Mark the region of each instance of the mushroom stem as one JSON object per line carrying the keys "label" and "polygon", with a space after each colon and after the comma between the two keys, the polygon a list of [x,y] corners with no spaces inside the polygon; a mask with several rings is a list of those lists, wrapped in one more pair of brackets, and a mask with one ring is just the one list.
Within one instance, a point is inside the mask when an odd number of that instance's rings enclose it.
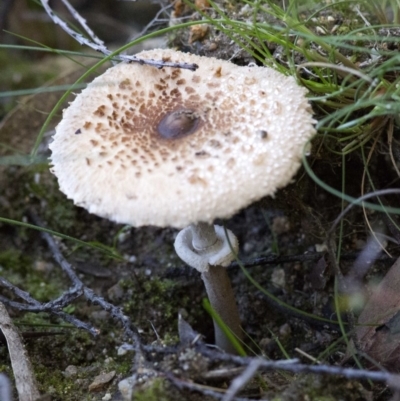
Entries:
{"label": "mushroom stem", "polygon": [[[202,273],[202,277],[210,303],[212,307],[237,338],[242,339],[242,331],[240,325],[240,318],[232,286],[226,268],[221,266],[210,266],[208,271]],[[229,353],[235,354],[238,353],[215,320],[214,321],[215,344],[219,347]]]}
{"label": "mushroom stem", "polygon": [[[204,282],[209,300],[212,307],[222,320],[239,339],[243,338],[240,323],[240,318],[232,286],[227,271],[225,267],[234,259],[234,252],[238,249],[238,245],[236,237],[228,229],[227,233],[229,238],[228,242],[224,228],[219,226],[215,226],[205,223],[200,223],[196,224],[192,224],[178,234],[175,243],[175,248],[178,254],[186,263],[200,271]],[[229,353],[236,353],[236,351],[227,337],[214,319],[215,338],[215,342],[217,346]],[[231,246],[234,251],[232,254]]]}
{"label": "mushroom stem", "polygon": [[195,224],[191,224],[189,227],[192,233],[192,243],[193,247],[196,251],[200,251],[200,252],[217,244],[219,240],[217,236],[215,231],[214,226],[207,223],[200,223]]}

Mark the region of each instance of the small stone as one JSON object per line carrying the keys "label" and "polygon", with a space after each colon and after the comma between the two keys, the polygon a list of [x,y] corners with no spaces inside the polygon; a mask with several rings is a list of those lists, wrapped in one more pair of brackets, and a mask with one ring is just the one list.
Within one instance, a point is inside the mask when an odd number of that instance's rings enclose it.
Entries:
{"label": "small stone", "polygon": [[288,232],[290,229],[290,223],[287,217],[283,216],[278,216],[273,219],[272,226],[272,231],[277,235],[279,235]]}
{"label": "small stone", "polygon": [[113,303],[122,299],[124,295],[124,291],[119,282],[118,283],[109,288],[107,292],[109,298]]}
{"label": "small stone", "polygon": [[94,392],[102,390],[102,388],[110,382],[111,382],[113,378],[114,378],[116,373],[115,371],[112,371],[108,373],[103,373],[95,377],[93,382],[89,385],[89,390],[90,392]]}
{"label": "small stone", "polygon": [[267,337],[265,337],[261,339],[259,343],[260,348],[263,349],[267,347],[272,341],[272,339]]}
{"label": "small stone", "polygon": [[53,264],[46,262],[42,260],[37,260],[34,264],[34,269],[40,272],[48,272],[52,270],[54,266],[53,265]]}
{"label": "small stone", "polygon": [[134,255],[130,255],[126,254],[125,256],[124,254],[124,258],[127,262],[134,263],[137,261],[137,257]]}
{"label": "small stone", "polygon": [[65,370],[63,373],[64,377],[69,378],[76,375],[78,373],[78,369],[77,367],[73,365],[69,365]]}
{"label": "small stone", "polygon": [[215,42],[213,42],[209,44],[208,49],[210,51],[214,51],[218,48],[218,44]]}
{"label": "small stone", "polygon": [[327,252],[328,248],[326,244],[327,243],[324,243],[320,244],[315,244],[315,248],[316,252]]}
{"label": "small stone", "polygon": [[289,324],[288,323],[284,323],[279,329],[279,334],[283,337],[288,337],[291,333],[291,328]]}
{"label": "small stone", "polygon": [[112,399],[111,393],[106,393],[102,399],[104,401],[108,401]]}
{"label": "small stone", "polygon": [[271,281],[274,286],[278,288],[284,288],[286,283],[285,277],[285,273],[284,269],[280,268],[275,268],[273,272],[271,277]]}
{"label": "small stone", "polygon": [[200,24],[202,25],[195,25],[190,28],[190,34],[189,36],[188,43],[191,44],[197,41],[201,41],[206,35],[208,31],[208,26],[204,24]]}
{"label": "small stone", "polygon": [[117,351],[117,355],[119,356],[123,356],[124,355],[128,352],[134,351],[134,347],[130,344],[125,343],[118,347]]}
{"label": "small stone", "polygon": [[124,401],[132,401],[133,389],[137,381],[136,375],[127,378],[118,383],[118,387]]}
{"label": "small stone", "polygon": [[123,231],[118,234],[117,238],[119,243],[122,243],[127,240],[130,236],[131,235],[130,230],[125,230],[127,231]]}
{"label": "small stone", "polygon": [[243,251],[246,253],[250,253],[251,252],[255,249],[255,245],[251,242],[250,241],[245,243],[244,243],[243,247]]}

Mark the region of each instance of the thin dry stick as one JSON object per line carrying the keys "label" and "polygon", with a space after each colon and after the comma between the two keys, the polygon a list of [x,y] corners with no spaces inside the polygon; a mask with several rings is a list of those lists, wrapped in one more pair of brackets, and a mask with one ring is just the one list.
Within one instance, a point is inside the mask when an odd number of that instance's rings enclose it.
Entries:
{"label": "thin dry stick", "polygon": [[[195,383],[191,381],[183,380],[170,373],[166,373],[166,378],[178,388],[181,389],[186,389],[197,392],[205,396],[212,397],[215,399],[222,401],[224,396],[223,392],[219,389],[214,389],[211,387]],[[254,399],[235,397],[235,401],[254,401]]]}
{"label": "thin dry stick", "polygon": [[[137,360],[139,361],[141,354],[141,340],[137,329],[133,326],[128,318],[123,313],[121,309],[106,301],[83,284],[76,274],[73,267],[68,263],[62,255],[55,241],[49,234],[42,232],[42,235],[48,244],[53,253],[54,257],[64,271],[72,281],[73,285],[70,289],[54,300],[44,303],[39,302],[30,296],[30,294],[20,289],[2,277],[0,277],[0,286],[7,289],[25,302],[23,303],[11,300],[0,294],[0,301],[9,306],[17,309],[21,311],[38,312],[45,312],[53,314],[72,324],[76,327],[88,331],[95,336],[99,334],[99,330],[87,323],[81,321],[73,316],[62,311],[61,309],[69,305],[73,301],[79,297],[83,296],[94,305],[99,305],[121,323],[127,337],[133,341]],[[31,217],[37,225],[42,225],[39,219],[31,213]]]}
{"label": "thin dry stick", "polygon": [[[370,380],[385,383],[394,390],[400,390],[400,375],[384,371],[372,371],[360,369],[348,368],[338,366],[322,365],[309,365],[300,363],[298,359],[282,360],[273,361],[258,357],[245,357],[224,353],[214,349],[210,349],[204,345],[200,344],[196,349],[200,354],[210,359],[212,363],[223,362],[227,362],[232,370],[232,364],[235,366],[247,366],[255,359],[260,360],[259,371],[273,371],[280,370],[287,371],[298,374],[303,373],[309,373],[321,375],[341,376],[351,380]],[[174,347],[163,347],[151,345],[144,345],[143,348],[146,354],[153,355],[158,353],[163,354],[176,354],[178,348]],[[173,377],[166,372],[161,372],[166,375],[169,380]]]}
{"label": "thin dry stick", "polygon": [[[270,255],[263,257],[255,258],[251,260],[243,262],[243,266],[247,268],[252,267],[273,264],[273,265],[277,264],[295,262],[304,262],[317,261],[326,254],[324,252],[316,252],[312,253],[302,254],[286,255],[280,256]],[[340,256],[341,260],[355,260],[360,256],[361,252],[349,252]],[[383,255],[379,257],[378,256],[377,260],[391,264],[395,262],[399,256],[388,257],[387,255]],[[239,264],[237,262],[233,262],[228,268],[230,269],[239,267]]]}
{"label": "thin dry stick", "polygon": [[[20,311],[39,312],[45,312],[53,314],[81,329],[88,331],[95,336],[99,334],[98,330],[89,324],[83,322],[71,315],[60,310],[58,310],[70,304],[66,301],[71,300],[68,290],[62,297],[55,299],[57,300],[47,303],[41,303],[33,298],[26,292],[20,289],[2,277],[0,277],[0,286],[4,287],[25,301],[27,303],[22,303],[11,300],[1,295],[0,296],[0,301],[7,305]],[[60,299],[65,295],[65,301],[61,302]],[[54,305],[51,303],[54,302]]]}
{"label": "thin dry stick", "polygon": [[[75,272],[75,270],[72,266],[63,256],[58,246],[52,236],[42,230],[41,234],[52,252],[54,258],[63,270],[68,276],[75,288],[80,288],[84,297],[93,304],[101,306],[105,310],[110,313],[113,318],[121,323],[126,334],[134,343],[136,353],[135,356],[137,362],[141,361],[142,353],[142,346],[139,333],[136,327],[132,325],[128,317],[124,315],[121,309],[108,302],[102,297],[96,294],[89,288],[84,285]],[[43,226],[43,225],[39,218],[31,212],[30,216],[36,225]]]}
{"label": "thin dry stick", "polygon": [[[96,51],[108,56],[113,53],[104,45],[104,42],[97,38],[93,31],[87,26],[85,19],[81,17],[77,11],[71,6],[67,0],[63,0],[63,2],[76,20],[80,23],[86,32],[91,36],[92,40],[90,40],[79,33],[71,29],[68,24],[56,15],[48,4],[48,0],[40,0],[42,5],[46,12],[55,24],[60,26],[62,30],[75,39],[79,44],[88,46]],[[170,67],[177,68],[188,69],[194,71],[199,67],[195,64],[171,62],[161,61],[163,60],[144,59],[131,55],[115,55],[114,57],[119,60],[130,63],[136,62],[136,63],[148,65],[158,68]]]}
{"label": "thin dry stick", "polygon": [[34,401],[40,398],[40,394],[37,388],[31,365],[24,347],[20,338],[19,334],[12,321],[4,305],[0,301],[0,328],[6,339],[17,390],[19,398],[19,401]]}
{"label": "thin dry stick", "polygon": [[173,4],[166,4],[168,5],[163,5],[159,10],[153,19],[138,33],[131,38],[130,41],[132,41],[146,34],[149,30],[155,26],[156,26],[157,22],[159,23],[163,22],[164,23],[168,23],[171,21],[168,19],[164,19],[158,18],[163,14],[164,14],[169,11],[167,10],[173,7]]}
{"label": "thin dry stick", "polygon": [[[325,365],[308,365],[299,363],[297,359],[273,361],[266,360],[259,357],[260,361],[259,370],[283,370],[295,373],[310,373],[324,375],[342,376],[351,380],[356,379],[377,381],[384,382],[397,390],[396,384],[400,383],[400,375],[384,371],[372,371],[335,366]],[[201,350],[202,355],[209,357],[213,361],[224,361],[234,363],[241,366],[245,365],[246,366],[253,360],[256,358],[238,356],[207,349],[203,347]]]}
{"label": "thin dry stick", "polygon": [[86,21],[75,9],[67,0],[61,0],[68,10],[80,24],[84,29],[93,41],[95,43],[99,46],[101,46],[101,47],[105,45],[103,41],[99,38],[97,36],[91,28],[87,25]]}
{"label": "thin dry stick", "polygon": [[262,359],[253,359],[242,373],[238,376],[232,381],[230,386],[226,392],[224,398],[223,396],[222,401],[232,401],[237,393],[254,377],[262,362]]}

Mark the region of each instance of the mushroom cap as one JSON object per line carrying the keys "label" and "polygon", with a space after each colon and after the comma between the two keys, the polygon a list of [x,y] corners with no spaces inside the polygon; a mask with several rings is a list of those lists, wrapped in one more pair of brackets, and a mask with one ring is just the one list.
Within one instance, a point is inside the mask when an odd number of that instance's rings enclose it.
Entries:
{"label": "mushroom cap", "polygon": [[284,75],[271,68],[252,66],[241,67],[227,61],[188,54],[168,49],[157,49],[140,53],[136,56],[146,59],[162,59],[166,61],[196,63],[200,67],[195,71],[168,68],[158,69],[146,65],[121,63],[109,69],[90,83],[64,111],[50,147],[51,151],[52,172],[57,176],[61,190],[79,206],[86,208],[90,212],[117,222],[138,226],[147,225],[181,227],[198,222],[211,222],[216,218],[227,218],[249,204],[267,195],[273,195],[277,189],[288,184],[300,166],[305,145],[315,133],[311,108],[305,96],[305,89],[297,85],[295,79]]}

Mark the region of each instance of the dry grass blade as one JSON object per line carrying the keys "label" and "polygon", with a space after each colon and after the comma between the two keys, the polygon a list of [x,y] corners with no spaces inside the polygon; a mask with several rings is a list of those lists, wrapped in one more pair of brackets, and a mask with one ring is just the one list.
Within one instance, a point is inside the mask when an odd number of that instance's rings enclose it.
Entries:
{"label": "dry grass blade", "polygon": [[32,368],[25,349],[18,332],[13,323],[4,305],[0,302],[0,328],[6,339],[9,352],[17,390],[19,397],[19,401],[34,401],[39,399],[40,395],[36,385],[36,382],[32,372]]}

